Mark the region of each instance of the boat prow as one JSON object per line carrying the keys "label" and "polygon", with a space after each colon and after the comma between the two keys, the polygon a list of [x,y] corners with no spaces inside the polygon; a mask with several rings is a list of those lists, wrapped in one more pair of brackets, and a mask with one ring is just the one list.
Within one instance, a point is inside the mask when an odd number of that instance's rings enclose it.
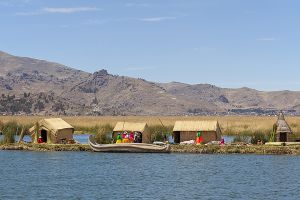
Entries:
{"label": "boat prow", "polygon": [[170,151],[170,145],[168,144],[161,146],[152,144],[140,143],[130,143],[110,144],[100,144],[96,143],[94,136],[90,135],[89,137],[89,141],[88,142],[93,151],[98,152],[118,152],[137,153],[169,153]]}

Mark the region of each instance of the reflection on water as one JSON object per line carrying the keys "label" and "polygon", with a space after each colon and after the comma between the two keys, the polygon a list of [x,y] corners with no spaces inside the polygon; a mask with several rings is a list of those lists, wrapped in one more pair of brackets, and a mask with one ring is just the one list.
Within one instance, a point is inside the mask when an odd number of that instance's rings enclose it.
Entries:
{"label": "reflection on water", "polygon": [[112,154],[85,152],[32,152],[10,151],[0,151],[0,167],[1,171],[0,192],[0,199],[299,199],[299,175],[300,157],[296,156],[227,155],[170,154]]}

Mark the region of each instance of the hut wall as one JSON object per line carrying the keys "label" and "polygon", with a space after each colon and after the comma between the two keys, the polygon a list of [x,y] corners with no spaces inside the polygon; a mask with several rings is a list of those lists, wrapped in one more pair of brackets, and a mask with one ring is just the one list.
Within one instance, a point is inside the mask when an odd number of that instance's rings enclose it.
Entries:
{"label": "hut wall", "polygon": [[[216,131],[201,131],[203,140],[203,143],[207,143],[211,141],[214,141],[219,140],[219,137]],[[192,140],[196,140],[196,136],[197,132],[195,131],[184,131],[180,132],[180,142]]]}
{"label": "hut wall", "polygon": [[54,144],[58,143],[57,138],[54,134],[49,131],[48,134],[49,138],[48,136],[48,140],[47,143],[52,144],[53,143]]}
{"label": "hut wall", "polygon": [[62,139],[66,139],[66,141],[72,140],[73,138],[73,129],[60,129],[62,130],[58,130],[57,134],[56,143],[61,143],[62,141]]}
{"label": "hut wall", "polygon": [[192,140],[196,140],[196,136],[197,132],[193,131],[181,131],[180,134],[180,142]]}
{"label": "hut wall", "polygon": [[300,133],[294,133],[293,136],[293,141],[298,142],[300,142]]}
{"label": "hut wall", "polygon": [[146,127],[143,133],[142,134],[142,143],[151,143],[151,135],[150,130]]}
{"label": "hut wall", "polygon": [[206,132],[202,132],[203,142],[203,143],[207,143],[211,141],[215,141],[219,140],[218,137],[218,135],[216,131],[208,131]]}

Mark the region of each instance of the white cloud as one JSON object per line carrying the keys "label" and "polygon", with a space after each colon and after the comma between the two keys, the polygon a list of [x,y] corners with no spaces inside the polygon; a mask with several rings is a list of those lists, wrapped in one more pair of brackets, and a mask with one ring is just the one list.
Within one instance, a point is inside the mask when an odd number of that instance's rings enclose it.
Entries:
{"label": "white cloud", "polygon": [[84,24],[87,25],[100,25],[113,22],[117,23],[118,22],[126,22],[135,21],[152,22],[158,22],[166,20],[173,20],[177,18],[175,17],[155,17],[151,18],[116,18],[92,19],[87,20]]}
{"label": "white cloud", "polygon": [[97,11],[101,10],[101,9],[94,7],[56,7],[58,8],[51,7],[47,7],[36,11],[30,12],[19,12],[14,15],[21,16],[32,16],[36,15],[51,14],[69,14],[81,12],[90,12]]}
{"label": "white cloud", "polygon": [[137,19],[140,21],[151,22],[156,22],[168,20],[173,20],[177,18],[175,17],[152,17],[148,18],[141,18]]}
{"label": "white cloud", "polygon": [[274,41],[277,39],[273,37],[265,37],[263,38],[258,38],[255,40],[260,41]]}
{"label": "white cloud", "polygon": [[47,8],[43,8],[42,11],[44,11],[46,13],[55,13],[68,14],[80,12],[86,12],[97,11],[101,9],[94,7],[63,7],[57,8],[45,7]]}

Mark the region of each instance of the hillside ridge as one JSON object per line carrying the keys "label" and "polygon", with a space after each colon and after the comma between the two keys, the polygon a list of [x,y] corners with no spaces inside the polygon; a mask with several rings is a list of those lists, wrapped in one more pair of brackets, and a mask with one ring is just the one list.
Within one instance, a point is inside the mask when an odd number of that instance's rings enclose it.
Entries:
{"label": "hillside ridge", "polygon": [[57,63],[25,57],[12,56],[0,50],[0,114],[5,115],[19,114],[22,115],[64,115],[238,115],[242,114],[249,115],[271,115],[276,113],[280,110],[284,110],[287,114],[296,115],[300,115],[300,92],[284,90],[284,91],[265,92],[245,87],[236,89],[224,88],[219,87],[209,84],[197,84],[193,85],[179,82],[161,83],[156,83],[141,79],[109,74],[105,69],[90,73],[79,70]]}

